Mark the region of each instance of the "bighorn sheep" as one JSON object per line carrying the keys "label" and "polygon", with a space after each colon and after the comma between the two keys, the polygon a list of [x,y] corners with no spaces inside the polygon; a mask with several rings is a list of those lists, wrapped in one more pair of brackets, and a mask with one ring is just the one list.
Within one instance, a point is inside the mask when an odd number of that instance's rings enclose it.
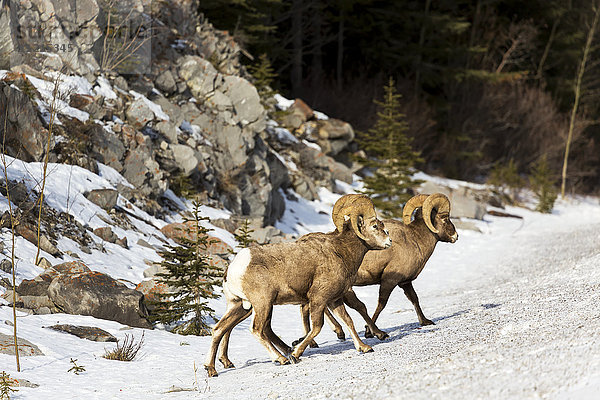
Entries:
{"label": "bighorn sheep", "polygon": [[[296,362],[310,343],[322,328],[325,308],[329,307],[349,327],[356,349],[364,353],[373,349],[360,340],[352,322],[344,307],[342,296],[351,287],[364,256],[371,249],[385,249],[391,246],[391,240],[381,221],[377,219],[373,203],[365,196],[348,211],[349,220],[337,231],[329,233],[313,233],[305,235],[293,243],[270,244],[241,250],[226,270],[223,287],[228,309],[213,330],[213,337],[205,366],[209,376],[218,376],[214,364],[219,343],[223,340],[219,359],[226,368],[234,367],[227,355],[229,335],[232,329],[254,311],[251,331],[266,348],[273,360],[281,364]],[[270,321],[274,304],[308,304],[311,315],[312,328],[305,339],[292,350],[272,331]]]}
{"label": "bighorn sheep", "polygon": [[[365,330],[365,337],[373,337],[373,332],[381,339],[381,332],[378,328],[372,329],[373,325],[386,305],[391,293],[396,286],[401,287],[408,299],[412,302],[421,325],[430,325],[435,323],[425,317],[420,306],[418,298],[411,282],[417,278],[433,252],[438,241],[454,243],[459,237],[449,217],[450,211],[450,203],[447,197],[440,193],[430,195],[416,195],[405,204],[403,212],[403,222],[391,219],[383,221],[394,243],[389,249],[377,252],[367,252],[358,271],[354,286],[380,285],[378,304],[372,318],[369,318],[366,307],[357,297],[352,289],[345,293],[343,299],[346,304],[360,313],[368,324]],[[340,215],[336,213],[336,206],[331,214],[337,229],[339,228]],[[308,309],[302,307],[303,321],[307,321]],[[306,332],[308,322],[304,322]],[[340,204],[338,210],[344,207]],[[415,218],[411,221],[414,212]]]}

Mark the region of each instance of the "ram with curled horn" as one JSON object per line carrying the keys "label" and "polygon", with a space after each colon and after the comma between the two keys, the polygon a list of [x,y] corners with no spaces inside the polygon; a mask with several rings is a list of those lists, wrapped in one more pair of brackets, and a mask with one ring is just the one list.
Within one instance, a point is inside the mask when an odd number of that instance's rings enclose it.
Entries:
{"label": "ram with curled horn", "polygon": [[[413,287],[412,283],[419,275],[435,249],[437,242],[446,242],[453,243],[457,241],[458,235],[453,224],[450,219],[450,200],[443,194],[438,193],[430,195],[417,195],[408,200],[403,209],[403,221],[391,219],[383,221],[390,234],[393,244],[389,249],[377,252],[368,252],[364,258],[357,274],[354,286],[380,285],[378,303],[373,315],[370,319],[366,307],[358,298],[352,289],[345,293],[343,299],[346,304],[360,313],[367,323],[365,337],[372,337],[375,333],[381,340],[382,332],[377,327],[373,328],[375,322],[386,305],[393,290],[397,286],[401,288],[414,307],[421,325],[435,324],[425,316],[420,306],[418,297]],[[332,218],[336,226],[339,219],[339,211],[341,207],[332,211]],[[303,307],[303,320],[307,319],[305,315],[309,310]]]}
{"label": "ram with curled horn", "polygon": [[[364,352],[372,351],[371,347],[361,341],[345,308],[342,297],[352,287],[359,267],[368,250],[381,251],[391,246],[391,240],[381,221],[377,219],[373,203],[362,200],[346,213],[348,219],[341,230],[328,233],[311,233],[303,236],[293,243],[281,243],[258,246],[241,250],[228,267],[224,279],[223,290],[227,303],[227,311],[214,327],[212,340],[205,367],[210,376],[216,376],[215,359],[219,344],[221,349],[219,359],[226,368],[234,367],[227,355],[230,334],[233,328],[254,312],[250,330],[268,351],[273,361],[283,364],[297,361],[323,327],[325,308],[331,309],[348,327],[357,350]],[[271,318],[274,304],[307,304],[310,311],[312,328],[304,340],[293,349],[283,342],[271,329]]]}

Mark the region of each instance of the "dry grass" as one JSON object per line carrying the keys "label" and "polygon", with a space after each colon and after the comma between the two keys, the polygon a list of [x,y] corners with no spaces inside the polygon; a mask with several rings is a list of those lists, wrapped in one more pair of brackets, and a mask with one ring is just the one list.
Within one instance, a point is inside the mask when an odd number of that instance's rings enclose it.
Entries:
{"label": "dry grass", "polygon": [[128,361],[132,361],[137,355],[144,343],[144,332],[139,340],[136,344],[133,334],[131,335],[125,334],[125,338],[121,340],[117,341],[116,349],[109,350],[105,350],[104,358],[111,360]]}

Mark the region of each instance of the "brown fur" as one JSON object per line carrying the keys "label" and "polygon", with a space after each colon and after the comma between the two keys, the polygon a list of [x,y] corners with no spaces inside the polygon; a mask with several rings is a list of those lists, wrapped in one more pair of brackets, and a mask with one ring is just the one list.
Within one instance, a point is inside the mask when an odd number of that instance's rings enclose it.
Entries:
{"label": "brown fur", "polygon": [[[384,220],[384,224],[389,231],[393,244],[389,249],[376,252],[368,252],[365,256],[356,276],[354,286],[380,285],[378,304],[372,318],[368,315],[366,307],[357,297],[351,288],[344,296],[344,302],[349,306],[359,312],[366,322],[365,337],[371,337],[376,336],[381,339],[388,336],[374,325],[381,312],[385,307],[393,289],[397,286],[403,289],[407,297],[413,304],[421,325],[430,325],[435,323],[425,317],[421,309],[417,295],[411,282],[418,277],[433,252],[438,241],[454,243],[458,237],[454,226],[449,217],[449,210],[438,214],[435,209],[431,211],[432,224],[440,233],[435,233],[430,230],[424,220],[422,211],[419,207],[416,212],[414,221],[407,225],[397,220]],[[308,310],[303,306],[303,321],[307,320],[306,314]],[[309,327],[305,323],[305,332]]]}
{"label": "brown fur", "polygon": [[[241,279],[243,292],[252,306],[254,315],[251,331],[267,349],[274,361],[284,364],[297,361],[309,344],[320,331],[323,324],[325,307],[329,307],[350,329],[356,348],[363,352],[372,350],[369,346],[363,343],[358,336],[351,320],[344,307],[342,297],[351,287],[364,256],[369,249],[382,249],[390,246],[389,236],[381,221],[358,216],[358,232],[353,231],[350,220],[345,224],[342,232],[320,233],[313,233],[303,236],[294,243],[271,244],[250,249],[251,259]],[[272,307],[277,304],[308,304],[311,315],[312,329],[304,340],[293,350],[272,332],[271,323]],[[217,375],[214,365],[217,350],[220,342],[224,339],[219,358],[225,367],[234,367],[227,355],[228,341],[232,328],[251,314],[242,308],[242,299],[225,290],[228,304],[226,313],[215,326],[211,346],[205,366],[210,377]],[[358,235],[366,239],[360,239]]]}

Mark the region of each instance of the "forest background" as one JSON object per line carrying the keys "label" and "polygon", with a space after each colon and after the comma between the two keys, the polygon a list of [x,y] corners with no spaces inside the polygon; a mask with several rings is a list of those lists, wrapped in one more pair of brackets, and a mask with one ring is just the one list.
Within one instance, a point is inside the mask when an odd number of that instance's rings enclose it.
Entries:
{"label": "forest background", "polygon": [[[496,169],[511,166],[524,178],[542,157],[546,157],[554,181],[560,180],[569,128],[572,124],[572,137],[567,175],[567,192],[599,193],[600,182],[600,133],[598,123],[600,112],[600,48],[594,24],[598,16],[598,0],[479,0],[475,1],[421,0],[374,1],[370,0],[233,0],[202,0],[199,10],[219,29],[227,29],[243,47],[247,66],[258,62],[258,55],[266,54],[276,74],[273,86],[288,97],[304,99],[310,106],[349,122],[359,131],[367,131],[376,121],[376,106],[372,100],[383,97],[383,87],[393,76],[414,149],[420,152],[423,159],[417,168],[454,178],[483,182]],[[574,112],[575,94],[580,71],[581,78],[579,103]],[[590,37],[585,67],[581,62]]]}

